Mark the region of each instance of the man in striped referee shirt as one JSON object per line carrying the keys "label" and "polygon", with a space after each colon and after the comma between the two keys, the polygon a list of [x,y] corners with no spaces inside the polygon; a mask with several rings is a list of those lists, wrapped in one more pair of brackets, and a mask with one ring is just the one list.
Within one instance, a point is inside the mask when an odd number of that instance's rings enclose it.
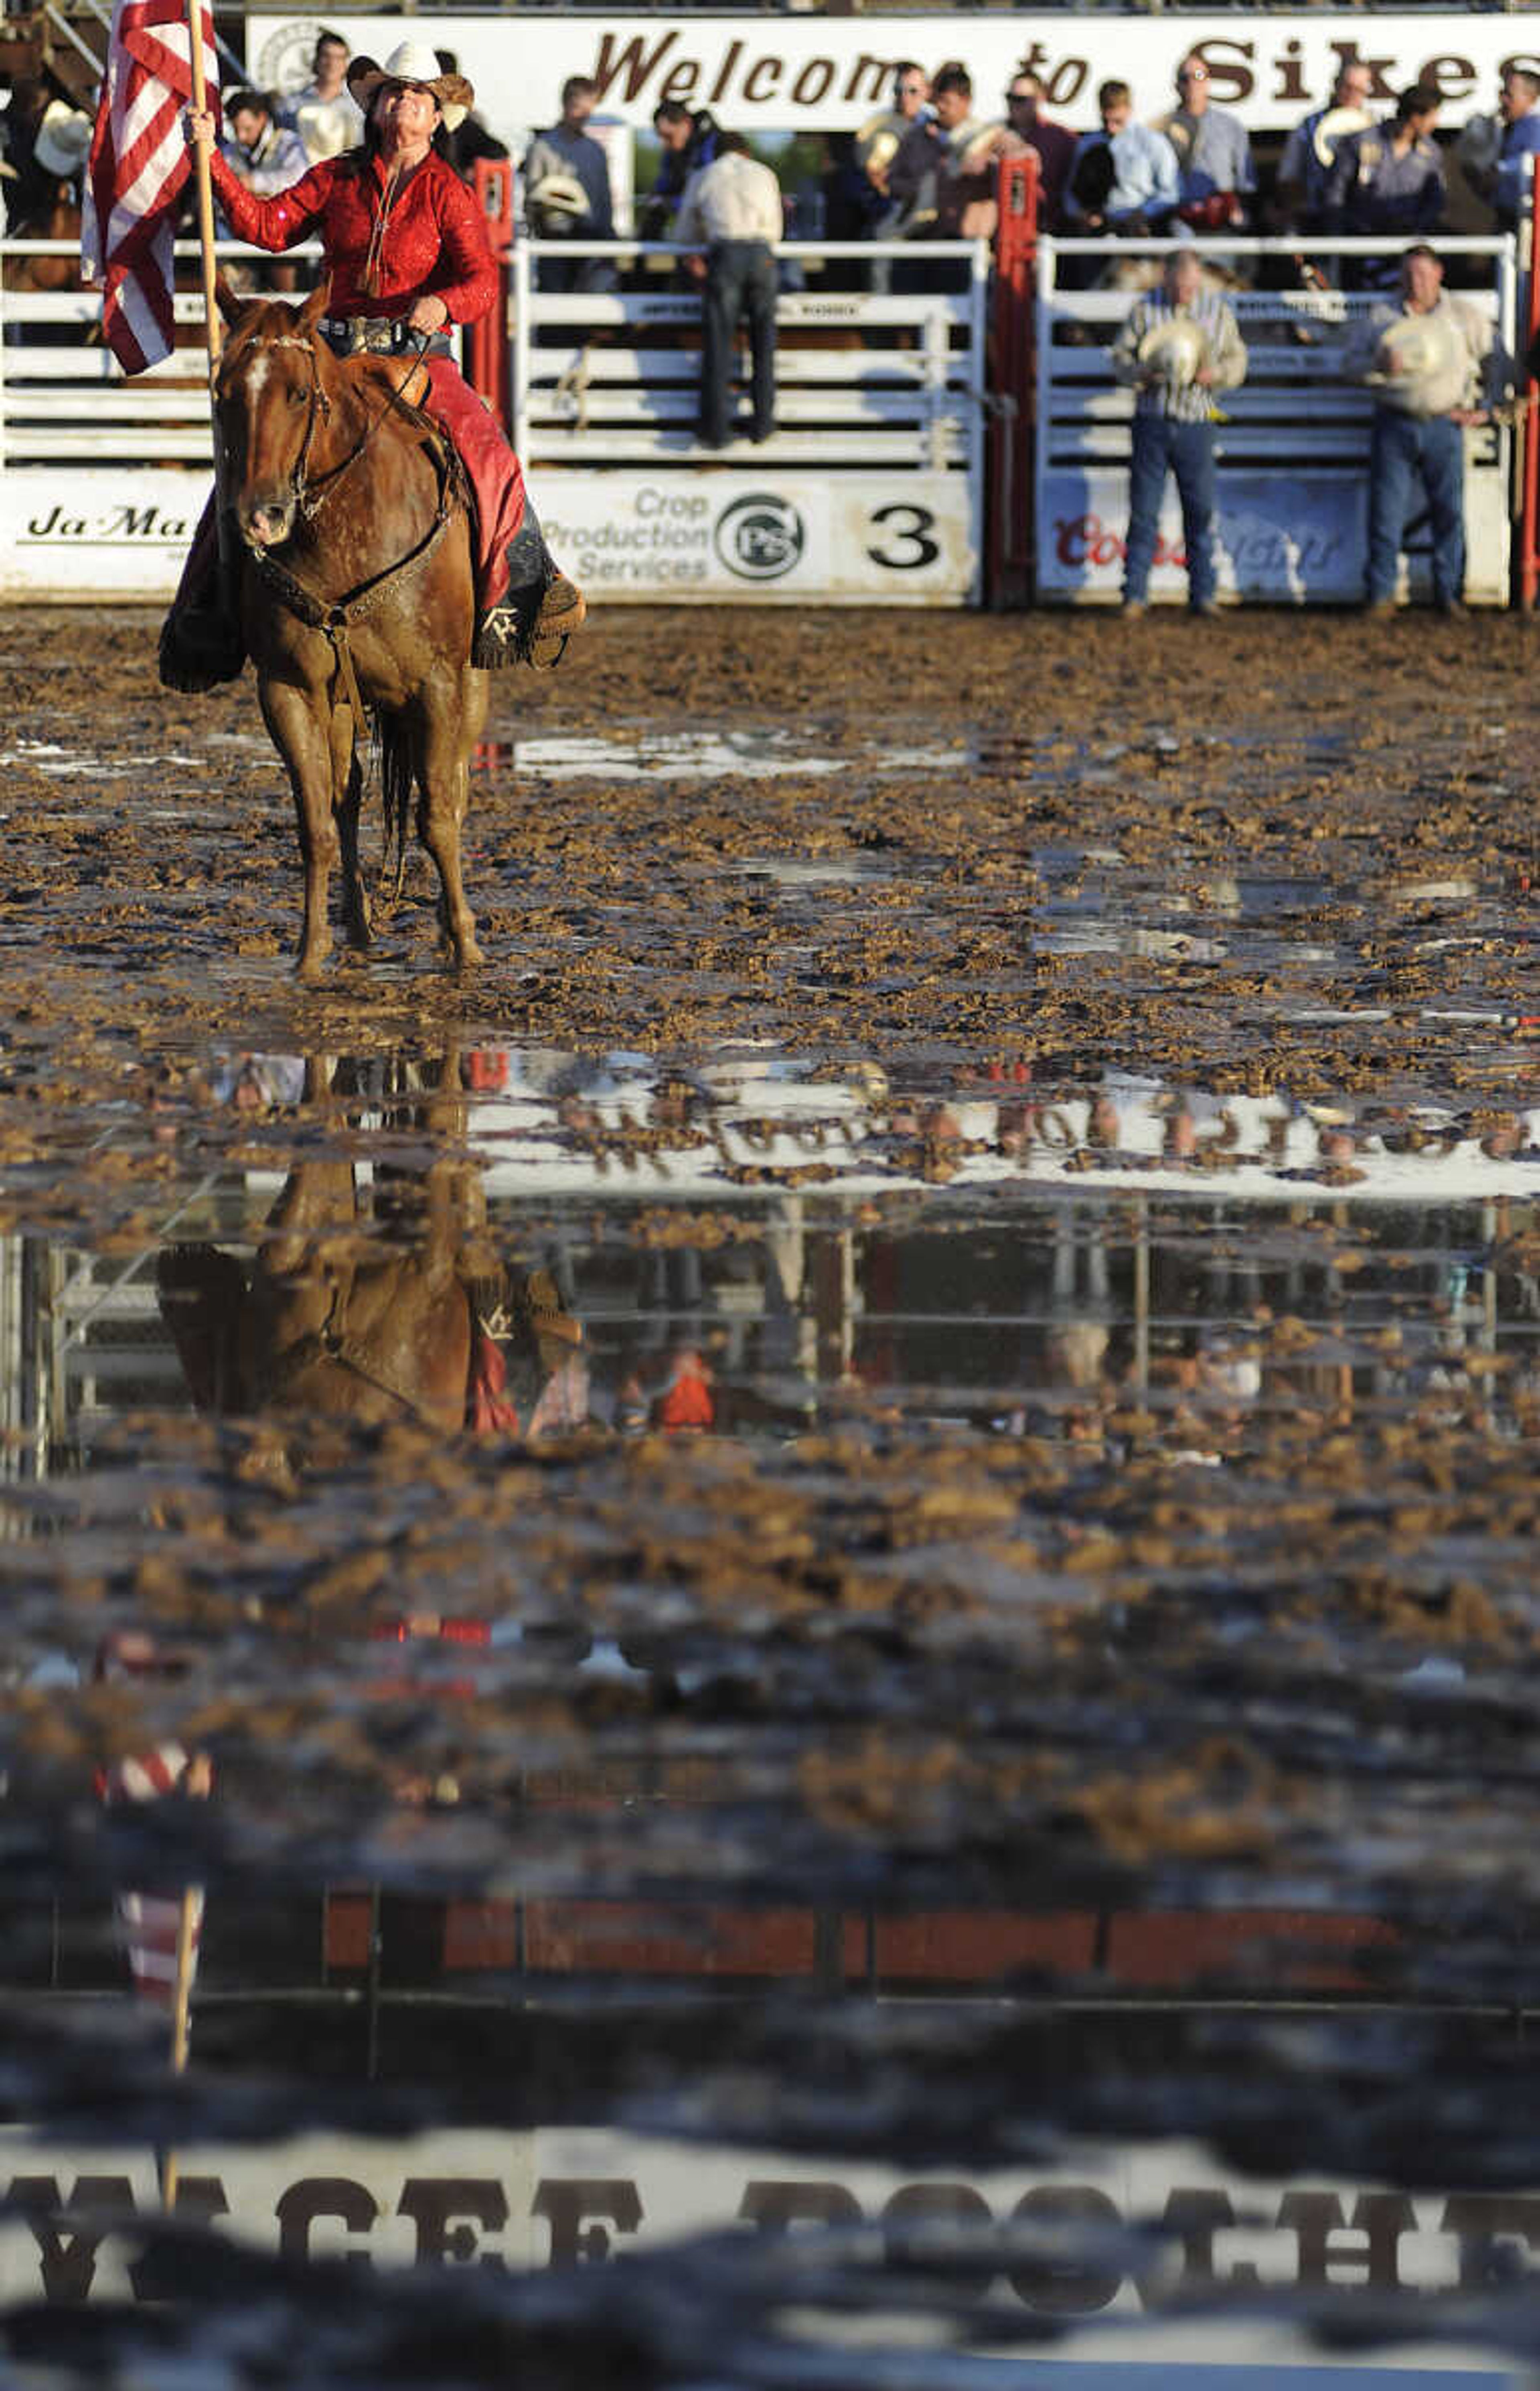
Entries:
{"label": "man in striped referee shirt", "polygon": [[[1132,618],[1145,613],[1160,504],[1168,472],[1175,474],[1182,509],[1191,612],[1203,617],[1218,614],[1212,533],[1214,508],[1214,395],[1240,385],[1247,367],[1246,350],[1232,310],[1217,293],[1202,291],[1199,260],[1190,247],[1169,255],[1160,286],[1136,302],[1112,349],[1113,375],[1136,392],[1122,613]],[[1151,354],[1161,329],[1184,318],[1200,336],[1200,356],[1190,373],[1174,368],[1170,354]]]}

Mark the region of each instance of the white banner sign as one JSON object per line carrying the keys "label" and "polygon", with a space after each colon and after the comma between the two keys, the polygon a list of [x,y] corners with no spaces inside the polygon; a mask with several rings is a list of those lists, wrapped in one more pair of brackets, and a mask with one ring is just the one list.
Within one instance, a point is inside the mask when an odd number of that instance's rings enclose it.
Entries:
{"label": "white banner sign", "polygon": [[973,591],[977,567],[970,514],[969,479],[962,474],[854,473],[825,477],[770,469],[684,474],[615,471],[602,473],[543,468],[531,482],[550,549],[593,601],[745,599],[752,601],[964,602]]}
{"label": "white banner sign", "polygon": [[[1283,130],[1326,98],[1337,71],[1348,61],[1370,66],[1376,101],[1385,104],[1413,81],[1433,82],[1444,97],[1449,123],[1495,107],[1500,73],[1508,62],[1540,68],[1540,34],[1507,15],[1316,13],[1293,15],[1192,14],[1171,20],[1064,11],[1044,15],[625,17],[434,16],[430,38],[455,50],[486,123],[515,149],[559,116],[562,81],[577,72],[597,80],[600,114],[643,127],[665,97],[712,110],[723,123],[754,132],[855,129],[884,101],[893,63],[912,57],[929,69],[958,56],[971,71],[980,114],[1001,117],[1006,78],[1024,61],[1044,75],[1055,113],[1078,130],[1094,124],[1096,84],[1110,76],[1131,81],[1140,116],[1174,105],[1173,70],[1190,47],[1209,61],[1213,98],[1256,130]],[[266,89],[295,90],[306,82],[320,20],[253,12],[247,17],[247,60],[253,79]],[[355,48],[382,59],[403,36],[400,16],[364,16],[343,20]]]}
{"label": "white banner sign", "polygon": [[[1260,2304],[1294,2294],[1359,2295],[1385,2327],[1396,2295],[1415,2333],[1417,2293],[1471,2294],[1532,2274],[1540,2205],[1532,2195],[1402,2191],[1315,2175],[1289,2184],[1230,2175],[1197,2146],[1173,2141],[1122,2152],[1090,2149],[1063,2168],[925,2170],[733,2145],[688,2145],[600,2128],[539,2128],[532,2132],[437,2131],[408,2141],[316,2132],[266,2145],[179,2149],[177,2221],[207,2226],[289,2261],[345,2261],[363,2298],[372,2270],[408,2265],[456,2270],[592,2267],[694,2235],[730,2233],[760,2242],[822,2228],[843,2235],[847,2259],[866,2268],[924,2267],[927,2236],[967,2235],[999,2249],[998,2269],[977,2275],[976,2297],[1014,2320],[1046,2320],[1063,2333],[1043,2379],[1188,2387],[1195,2366],[1223,2369],[1200,2380],[1351,2391],[1358,2367],[1393,2369],[1406,2384],[1461,2373],[1486,2385],[1515,2379],[1491,2357],[1448,2346],[1413,2352],[1381,2337],[1334,2363]],[[162,2301],[199,2287],[200,2254],[185,2245],[167,2261],[146,2254],[142,2226],[162,2213],[156,2165],[148,2150],[70,2148],[9,2128],[0,2136],[0,2302]],[[924,2313],[894,2304],[861,2319],[862,2340],[930,2339]],[[958,2336],[964,2349],[990,2347],[989,2317]],[[1143,2227],[1156,2235],[1136,2260],[1120,2235]],[[1196,2293],[1198,2313],[1171,2320],[1161,2311]],[[843,2337],[832,2315],[816,2330],[828,2340]]]}
{"label": "white banner sign", "polygon": [[57,468],[42,464],[0,471],[0,600],[169,599],[175,590],[188,548],[213,484],[208,470],[100,470]]}
{"label": "white banner sign", "polygon": [[[1296,472],[1221,468],[1217,479],[1216,529],[1220,588],[1246,600],[1274,603],[1356,601],[1365,595],[1367,523],[1367,475],[1325,472],[1311,479]],[[1128,514],[1127,470],[1107,466],[1087,470],[1051,470],[1041,478],[1038,534],[1038,588],[1044,598],[1116,598],[1121,589]],[[1508,524],[1500,472],[1467,469],[1467,596],[1477,603],[1508,603]],[[1153,597],[1187,595],[1180,509],[1173,484],[1167,483],[1150,587]],[[1429,586],[1429,541],[1426,519],[1412,523],[1408,538],[1408,588],[1420,596]]]}

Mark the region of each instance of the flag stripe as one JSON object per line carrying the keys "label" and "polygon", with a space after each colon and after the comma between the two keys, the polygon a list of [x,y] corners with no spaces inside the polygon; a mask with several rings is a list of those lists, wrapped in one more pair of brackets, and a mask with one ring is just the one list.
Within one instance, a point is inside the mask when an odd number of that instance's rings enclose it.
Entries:
{"label": "flag stripe", "polygon": [[[169,354],[174,344],[174,234],[175,211],[191,165],[180,117],[191,98],[190,34],[181,0],[115,0],[108,57],[83,197],[82,264],[84,279],[103,285],[103,334],[126,374],[137,373]],[[207,0],[199,0],[207,104],[218,110],[218,65]]]}

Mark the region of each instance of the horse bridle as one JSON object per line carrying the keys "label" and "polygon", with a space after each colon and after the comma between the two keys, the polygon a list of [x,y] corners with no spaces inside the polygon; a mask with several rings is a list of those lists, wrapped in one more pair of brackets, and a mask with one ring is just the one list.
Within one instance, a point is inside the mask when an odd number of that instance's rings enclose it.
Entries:
{"label": "horse bridle", "polygon": [[[425,560],[440,541],[450,521],[458,485],[454,451],[434,435],[434,456],[439,482],[438,502],[429,528],[410,550],[332,601],[320,598],[265,548],[247,548],[256,571],[284,606],[307,627],[323,632],[332,647],[334,693],[339,684],[352,714],[360,743],[368,737],[367,715],[351,653],[348,635],[353,622],[370,609],[386,587],[400,575]],[[312,523],[341,477],[361,456],[386,410],[370,417],[356,446],[311,489],[304,472],[318,419],[330,420],[331,403],[320,384],[319,361],[311,340],[284,332],[260,346],[299,348],[310,355],[311,378],[305,429],[290,479],[295,506]],[[389,406],[405,411],[398,391],[391,389]]]}
{"label": "horse bridle", "polygon": [[[304,353],[309,361],[310,376],[305,427],[290,476],[290,488],[295,506],[307,521],[314,521],[336,484],[362,456],[387,409],[369,417],[360,437],[347,455],[311,484],[305,472],[318,420],[330,421],[332,403],[322,387],[315,340],[286,332],[252,344],[266,350],[295,349]],[[388,407],[399,409],[405,405],[398,390],[389,390]],[[431,335],[421,334],[422,346],[413,363],[424,354]]]}

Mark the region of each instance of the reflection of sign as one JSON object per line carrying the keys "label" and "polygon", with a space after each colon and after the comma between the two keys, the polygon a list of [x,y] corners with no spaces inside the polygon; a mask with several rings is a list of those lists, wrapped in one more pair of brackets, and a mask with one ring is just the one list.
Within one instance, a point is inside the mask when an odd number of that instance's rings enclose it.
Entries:
{"label": "reflection of sign", "polygon": [[777,494],[755,493],[733,501],[718,517],[715,531],[716,550],[730,571],[744,579],[758,582],[779,579],[797,563],[806,548],[807,536],[803,521],[796,507]]}
{"label": "reflection of sign", "polygon": [[[1106,2320],[1119,2357],[1151,2356],[1173,2301],[1199,2294],[1223,2343],[1210,2353],[1235,2362],[1266,2322],[1217,2306],[1228,2293],[1244,2304],[1297,2291],[1378,2303],[1381,2327],[1398,2294],[1426,2311],[1429,2294],[1471,2296],[1529,2276],[1540,2234],[1540,2201],[1526,2193],[1417,2192],[1312,2177],[1292,2184],[1228,2177],[1195,2149],[1176,2142],[1083,2156],[1067,2171],[902,2169],[856,2159],[826,2165],[751,2145],[679,2145],[597,2128],[540,2127],[526,2134],[447,2130],[400,2143],[319,2132],[266,2147],[189,2147],[181,2153],[180,2215],[290,2260],[344,2259],[352,2268],[409,2265],[540,2268],[599,2262],[700,2233],[733,2232],[770,2242],[813,2227],[874,2228],[873,2251],[897,2270],[924,2264],[927,2236],[966,2234],[996,2261],[966,2278],[976,2297],[1087,2331]],[[146,2253],[136,2224],[160,2209],[153,2159],[123,2151],[71,2151],[6,2133],[0,2179],[8,2212],[0,2223],[0,2288],[6,2300],[163,2299],[198,2281],[197,2253]]]}

